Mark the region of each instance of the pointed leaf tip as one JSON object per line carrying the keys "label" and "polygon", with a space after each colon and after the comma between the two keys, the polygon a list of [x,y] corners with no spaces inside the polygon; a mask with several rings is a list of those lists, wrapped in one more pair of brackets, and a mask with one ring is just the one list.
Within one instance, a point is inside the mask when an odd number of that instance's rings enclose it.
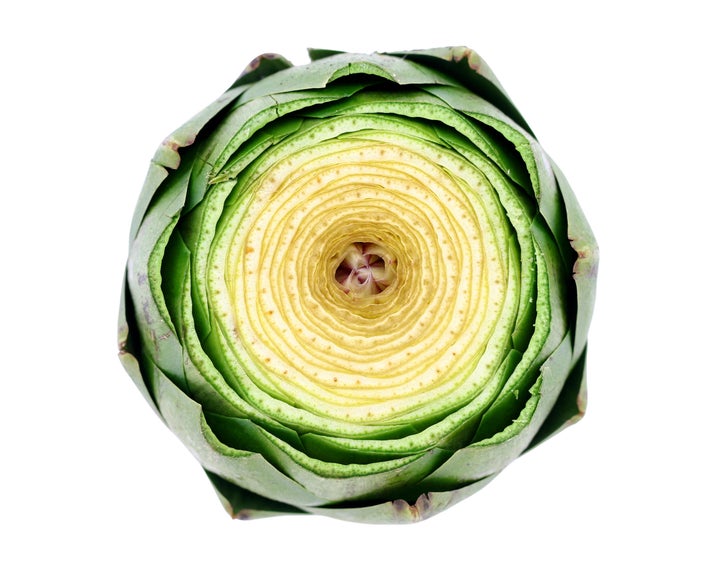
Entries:
{"label": "pointed leaf tip", "polygon": [[253,83],[258,81],[285,69],[293,67],[293,64],[282,55],[275,53],[264,53],[254,58],[242,72],[238,78],[232,85],[229,90],[238,86]]}

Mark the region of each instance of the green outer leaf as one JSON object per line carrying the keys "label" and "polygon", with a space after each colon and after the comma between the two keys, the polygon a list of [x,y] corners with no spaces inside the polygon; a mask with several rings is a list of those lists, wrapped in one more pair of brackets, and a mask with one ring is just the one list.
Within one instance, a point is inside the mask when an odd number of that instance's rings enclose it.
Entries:
{"label": "green outer leaf", "polygon": [[495,106],[532,135],[531,129],[513,103],[488,65],[478,53],[466,46],[451,47],[397,52],[392,54],[404,57],[440,71],[457,80],[470,91],[474,92]]}
{"label": "green outer leaf", "polygon": [[161,415],[154,399],[147,386],[138,360],[135,355],[139,348],[135,343],[135,337],[138,332],[134,319],[134,312],[127,306],[132,303],[128,299],[129,292],[127,286],[127,275],[123,284],[118,325],[118,343],[119,357],[123,366],[143,396],[156,413],[162,419]]}
{"label": "green outer leaf", "polygon": [[347,521],[380,524],[378,523],[390,524],[413,523],[430,518],[473,494],[489,483],[495,476],[490,476],[462,488],[450,491],[438,492],[431,492],[420,495],[411,505],[406,499],[398,499],[384,503],[354,508],[347,507],[339,508],[306,508],[306,511]]}
{"label": "green outer leaf", "polygon": [[459,85],[456,81],[444,74],[406,59],[376,53],[367,55],[348,53],[339,53],[318,59],[312,64],[289,68],[274,74],[248,88],[239,98],[243,102],[269,95],[318,89],[322,89],[332,82],[348,75],[355,74],[376,76],[400,84],[434,84]]}
{"label": "green outer leaf", "polygon": [[136,308],[134,315],[137,318],[141,344],[140,349],[148,355],[179,383],[183,383],[182,349],[160,291],[161,277],[161,259],[157,254],[153,255],[156,245],[161,247],[168,241],[176,218],[169,217],[164,224],[156,223],[145,223],[141,226],[139,236],[132,250],[127,272],[128,291]]}
{"label": "green outer leaf", "polygon": [[233,518],[247,520],[297,513],[306,513],[304,510],[267,498],[258,495],[239,487],[232,483],[213,473],[205,471],[224,507]]}
{"label": "green outer leaf", "polygon": [[584,350],[566,381],[554,407],[526,450],[531,449],[552,436],[578,421],[584,416],[586,409],[586,354]]}
{"label": "green outer leaf", "polygon": [[521,454],[530,444],[545,418],[550,414],[559,395],[569,362],[572,356],[570,334],[568,333],[557,349],[540,369],[540,378],[532,388],[530,399],[517,419],[505,429],[488,439],[480,441],[458,451],[445,463],[425,479],[422,486],[434,487],[436,485],[446,486],[450,484],[460,485],[480,480],[486,476],[498,473]]}
{"label": "green outer leaf", "polygon": [[203,465],[205,469],[245,489],[271,500],[278,494],[282,494],[286,501],[295,505],[323,505],[329,503],[326,499],[314,495],[276,469],[261,455],[248,451],[233,449],[219,442],[208,426],[203,414],[201,406],[186,395],[169,379],[158,370],[153,392],[162,415],[169,427]]}
{"label": "green outer leaf", "polygon": [[206,108],[164,140],[158,149],[153,159],[136,207],[131,226],[130,233],[131,244],[136,235],[151,202],[162,183],[168,176],[168,169],[178,169],[181,162],[179,150],[193,144],[198,134],[203,127],[242,92],[246,87],[237,87],[226,92]]}
{"label": "green outer leaf", "polygon": [[284,69],[293,67],[292,63],[281,55],[273,53],[267,53],[259,56],[252,60],[233,84],[229,90],[239,86],[253,83],[266,78],[275,73]]}
{"label": "green outer leaf", "polygon": [[572,268],[572,276],[576,287],[578,311],[575,326],[575,341],[574,348],[576,361],[584,353],[595,301],[597,279],[599,260],[599,249],[593,233],[581,208],[565,177],[555,163],[551,162],[552,168],[557,179],[567,213],[567,236],[571,246],[575,250],[577,258]]}
{"label": "green outer leaf", "polygon": [[252,519],[297,513],[310,513],[347,521],[376,524],[393,524],[414,523],[431,517],[472,495],[488,484],[496,475],[490,476],[456,490],[423,493],[414,500],[398,499],[377,503],[360,503],[355,506],[301,507],[292,507],[279,502],[257,496],[226,481],[214,474],[207,473],[222,503],[231,516],[238,519]]}

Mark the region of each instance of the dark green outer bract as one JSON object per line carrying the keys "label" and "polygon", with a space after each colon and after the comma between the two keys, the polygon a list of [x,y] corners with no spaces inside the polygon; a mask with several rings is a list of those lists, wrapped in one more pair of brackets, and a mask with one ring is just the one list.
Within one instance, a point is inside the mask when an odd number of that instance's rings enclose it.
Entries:
{"label": "dark green outer bract", "polygon": [[[167,426],[184,442],[201,463],[229,512],[235,517],[250,518],[289,513],[314,513],[348,520],[379,523],[413,522],[430,516],[477,491],[520,454],[582,417],[585,407],[585,361],[587,336],[594,299],[598,257],[594,237],[565,178],[537,143],[532,132],[484,61],[468,48],[445,48],[387,54],[360,55],[311,49],[311,64],[297,68],[278,55],[264,55],[254,60],[227,92],[164,141],[153,160],[132,222],[129,259],[119,322],[120,359],[139,389]],[[228,174],[228,163],[242,163],[243,154],[262,151],[292,133],[307,116],[322,117],[325,107],[345,109],[356,100],[369,101],[380,93],[387,100],[415,100],[453,109],[483,137],[498,145],[486,159],[506,175],[524,204],[539,256],[546,265],[551,320],[545,345],[524,372],[498,393],[492,404],[451,435],[415,454],[399,453],[376,458],[387,462],[373,469],[375,457],[322,443],[323,436],[263,414],[221,381],[222,364],[213,369],[213,357],[198,353],[199,348],[213,349],[213,319],[192,276],[198,250],[197,226],[208,196],[215,185],[231,181],[242,172],[242,166]],[[506,359],[506,378],[523,355],[517,351]],[[253,139],[238,142],[233,136],[243,127],[249,130]],[[428,424],[418,424],[410,435]],[[437,132],[448,130],[438,123]],[[282,116],[276,127],[269,126]]]}

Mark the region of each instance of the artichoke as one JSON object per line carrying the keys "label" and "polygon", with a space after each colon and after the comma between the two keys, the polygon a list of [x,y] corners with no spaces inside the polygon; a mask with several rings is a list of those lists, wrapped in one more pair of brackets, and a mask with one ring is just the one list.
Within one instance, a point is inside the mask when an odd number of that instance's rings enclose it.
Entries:
{"label": "artichoke", "polygon": [[585,356],[598,265],[594,237],[565,178],[541,147],[485,62],[467,47],[365,55],[311,49],[309,65],[295,66],[275,53],[258,56],[223,95],[165,140],[155,154],[133,219],[119,327],[120,360],[150,405],[200,462],[232,517],[251,518],[290,513],[312,513],[361,522],[396,523],[425,519],[479,490],[518,456],[583,415],[585,406]]}

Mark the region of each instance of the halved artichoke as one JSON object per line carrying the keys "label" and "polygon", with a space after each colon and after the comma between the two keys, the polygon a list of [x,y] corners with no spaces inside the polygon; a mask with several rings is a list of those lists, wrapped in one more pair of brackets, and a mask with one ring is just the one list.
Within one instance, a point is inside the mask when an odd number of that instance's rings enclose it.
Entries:
{"label": "halved artichoke", "polygon": [[121,361],[149,403],[199,460],[231,515],[245,518],[303,511],[363,522],[405,522],[426,518],[478,490],[522,453],[584,414],[585,352],[595,286],[597,251],[593,235],[564,177],[540,146],[484,61],[467,47],[368,55],[312,50],[310,64],[296,67],[278,55],[263,55],[255,60],[225,94],[163,142],[154,158],[133,221],[119,332]]}

